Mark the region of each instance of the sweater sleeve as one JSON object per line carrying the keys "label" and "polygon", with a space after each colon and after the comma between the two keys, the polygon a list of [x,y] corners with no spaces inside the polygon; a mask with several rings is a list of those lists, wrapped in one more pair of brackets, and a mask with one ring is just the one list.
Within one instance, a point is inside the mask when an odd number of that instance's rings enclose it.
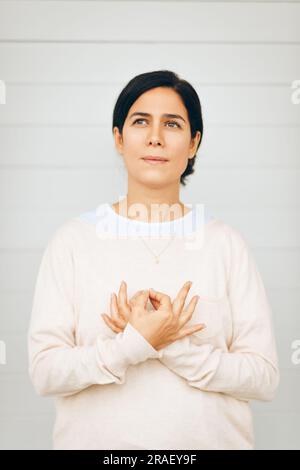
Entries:
{"label": "sweater sleeve", "polygon": [[163,355],[160,360],[170,369],[185,379],[190,386],[206,391],[219,392],[227,394],[238,399],[247,401],[251,399],[266,401],[270,401],[274,398],[276,389],[279,383],[279,374],[277,353],[273,327],[271,310],[261,276],[251,253],[242,235],[235,230],[235,237],[231,238],[231,266],[227,289],[232,313],[233,337],[227,352],[215,347],[208,342],[200,345],[193,342],[193,335],[187,336],[169,345],[163,349]]}
{"label": "sweater sleeve", "polygon": [[126,372],[129,365],[134,365],[149,358],[160,358],[162,353],[154,348],[129,322],[123,332],[110,337],[97,336],[94,345],[84,347],[76,345],[75,336],[74,273],[73,255],[69,239],[65,236],[65,232],[61,226],[48,244],[44,252],[39,269],[34,294],[30,323],[27,337],[29,362],[29,375],[37,393],[43,396],[54,395],[65,396],[72,395],[94,384],[124,384]]}

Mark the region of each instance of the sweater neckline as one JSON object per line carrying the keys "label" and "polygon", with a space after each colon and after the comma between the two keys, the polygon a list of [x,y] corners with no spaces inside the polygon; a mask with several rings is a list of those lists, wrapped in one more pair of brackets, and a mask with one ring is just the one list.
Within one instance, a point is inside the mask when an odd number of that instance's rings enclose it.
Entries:
{"label": "sweater neckline", "polygon": [[95,227],[99,237],[108,237],[127,238],[133,236],[142,236],[154,238],[184,237],[195,234],[198,230],[211,221],[216,220],[202,204],[184,204],[191,209],[186,215],[170,221],[162,222],[145,222],[132,219],[119,215],[109,203],[101,203],[98,207],[91,211],[83,213],[79,216],[79,219]]}
{"label": "sweater neckline", "polygon": [[146,222],[128,218],[117,213],[109,203],[104,203],[104,210],[108,216],[108,221],[118,232],[121,236],[125,234],[130,235],[157,237],[184,236],[193,233],[213,218],[206,210],[202,211],[203,207],[201,205],[185,203],[185,205],[191,209],[188,213],[183,216],[170,221],[160,222]]}
{"label": "sweater neckline", "polygon": [[160,222],[146,222],[132,219],[123,216],[117,213],[113,208],[110,203],[106,203],[106,207],[111,216],[124,222],[129,224],[132,223],[136,226],[147,227],[156,227],[175,226],[184,222],[190,219],[192,219],[193,215],[193,211],[195,210],[192,206],[192,204],[185,203],[185,206],[187,206],[191,209],[188,213],[183,216],[170,221]]}

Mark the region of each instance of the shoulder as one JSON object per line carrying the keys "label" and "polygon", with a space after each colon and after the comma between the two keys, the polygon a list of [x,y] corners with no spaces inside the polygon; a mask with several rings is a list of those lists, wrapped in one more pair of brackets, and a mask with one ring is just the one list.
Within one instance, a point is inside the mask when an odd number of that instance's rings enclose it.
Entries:
{"label": "shoulder", "polygon": [[52,247],[59,249],[70,249],[72,252],[82,241],[86,240],[87,236],[90,234],[91,228],[93,228],[96,217],[97,209],[85,212],[80,214],[70,217],[57,226],[54,230],[49,236],[47,246]]}
{"label": "shoulder", "polygon": [[74,238],[78,233],[81,229],[81,224],[77,217],[72,217],[67,219],[62,223],[56,227],[50,236],[49,241],[51,243],[56,243],[61,242],[65,244],[70,244]]}
{"label": "shoulder", "polygon": [[238,251],[250,248],[247,236],[243,231],[221,219],[217,218],[213,218],[207,225],[207,231],[214,240],[225,246],[231,251]]}
{"label": "shoulder", "polygon": [[227,279],[229,279],[232,272],[246,273],[250,268],[255,266],[255,262],[253,252],[247,239],[247,235],[241,230],[235,226],[228,223],[220,219],[216,219],[208,224],[210,234],[208,237],[208,250],[223,263]]}
{"label": "shoulder", "polygon": [[95,229],[97,229],[106,215],[106,208],[107,204],[103,203],[96,208],[88,210],[70,217],[55,228],[48,240],[48,244],[52,246],[64,246],[65,248],[76,249],[76,247],[84,243],[85,245],[90,243],[95,234]]}

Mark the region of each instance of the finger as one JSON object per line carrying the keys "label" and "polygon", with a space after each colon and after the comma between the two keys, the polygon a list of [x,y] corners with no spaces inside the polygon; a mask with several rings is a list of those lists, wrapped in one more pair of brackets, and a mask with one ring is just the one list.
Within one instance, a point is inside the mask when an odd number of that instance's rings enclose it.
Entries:
{"label": "finger", "polygon": [[196,306],[200,296],[196,295],[194,296],[193,296],[189,303],[181,315],[181,318],[184,325],[192,316],[194,312]]}
{"label": "finger", "polygon": [[149,299],[151,303],[154,307],[156,309],[158,309],[160,305],[160,301],[156,299],[154,295],[155,291],[153,288],[150,288],[149,291]]}
{"label": "finger", "polygon": [[127,302],[127,285],[125,281],[122,281],[119,289],[118,296],[118,302],[119,304],[123,302],[126,304]]}
{"label": "finger", "polygon": [[171,301],[170,297],[162,292],[155,290],[152,288],[150,288],[149,293],[149,298],[153,299],[155,301],[159,304],[159,309],[166,309],[166,310],[170,309],[171,305]]}
{"label": "finger", "polygon": [[127,324],[127,320],[125,320],[122,318],[121,317],[113,318],[110,316],[106,314],[103,314],[101,315],[108,319],[111,323],[120,328],[125,328],[126,324]]}
{"label": "finger", "polygon": [[145,308],[149,297],[149,290],[144,290],[137,292],[133,299],[131,299],[132,305],[134,306],[141,307]]}
{"label": "finger", "polygon": [[177,338],[175,339],[180,339],[184,337],[192,334],[198,331],[204,330],[203,329],[207,326],[204,324],[199,324],[195,325],[192,325],[194,326],[184,329],[180,330],[177,334]]}
{"label": "finger", "polygon": [[149,298],[149,289],[145,290],[144,290],[141,295],[138,299],[138,301],[142,307],[146,308],[147,303]]}
{"label": "finger", "polygon": [[154,299],[150,297],[150,296],[149,294],[149,299],[153,307],[157,310],[159,307],[160,303]]}
{"label": "finger", "polygon": [[192,283],[191,281],[187,281],[183,286],[175,298],[172,305],[173,305],[173,310],[174,316],[178,317],[181,313],[189,291],[191,287]]}
{"label": "finger", "polygon": [[132,296],[130,300],[135,301],[139,296],[140,298],[141,294],[145,291],[141,290],[137,290],[139,291],[136,291],[134,295]]}
{"label": "finger", "polygon": [[115,294],[116,293],[112,293],[111,295],[110,302],[110,310],[111,316],[114,321],[117,321],[119,317],[119,312],[118,307],[117,298]]}
{"label": "finger", "polygon": [[178,333],[177,332],[177,336],[171,340],[165,343],[160,345],[158,349],[159,350],[166,347],[171,344],[175,341],[179,339],[181,339],[186,336],[192,334],[205,328],[207,326],[204,324],[200,324],[196,325],[192,325],[194,326],[188,329],[182,330]]}
{"label": "finger", "polygon": [[111,304],[110,309],[111,317],[110,319],[118,326],[124,327],[125,326],[127,322],[126,318],[125,318],[121,315],[120,310],[118,306],[117,298],[114,292],[111,296]]}
{"label": "finger", "polygon": [[135,303],[136,299],[140,296],[143,291],[141,290],[138,291],[131,297],[129,301],[129,305],[133,306]]}
{"label": "finger", "polygon": [[125,281],[122,281],[121,285],[119,289],[117,301],[118,306],[119,316],[123,318],[125,320],[127,319],[130,313],[130,307],[128,303],[127,296],[127,285]]}
{"label": "finger", "polygon": [[114,332],[118,333],[123,331],[123,329],[116,326],[109,317],[104,314],[102,314],[102,316],[105,322]]}

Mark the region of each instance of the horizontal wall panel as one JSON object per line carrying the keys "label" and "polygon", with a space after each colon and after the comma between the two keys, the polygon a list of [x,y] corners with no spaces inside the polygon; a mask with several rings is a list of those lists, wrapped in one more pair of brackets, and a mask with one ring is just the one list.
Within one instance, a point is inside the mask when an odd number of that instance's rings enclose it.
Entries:
{"label": "horizontal wall panel", "polygon": [[[137,42],[133,44],[123,43],[117,44],[107,43],[86,44],[18,43],[0,43],[0,78],[8,82],[33,82],[110,83],[121,81],[125,83],[128,79],[128,70],[132,77],[146,70],[171,69],[192,82],[196,81],[202,84],[244,83],[271,84],[289,83],[300,77],[300,63],[297,59],[300,55],[300,45],[282,44],[228,44],[224,43],[216,44],[163,44],[157,45]],[[111,58],[117,56],[117,61]],[[195,62],[192,58],[199,58]]]}
{"label": "horizontal wall panel", "polygon": [[[33,167],[52,168],[59,167],[79,168],[77,167],[85,168],[94,167],[111,169],[122,165],[122,160],[120,155],[116,152],[111,128],[107,126],[84,127],[80,128],[76,127],[16,127],[0,127],[0,171],[2,166],[15,167],[21,166],[27,168]],[[293,142],[290,146],[294,147]]]}
{"label": "horizontal wall panel", "polygon": [[69,41],[128,41],[175,42],[201,41],[210,42],[214,41],[237,42],[283,42],[300,41],[300,31],[298,21],[300,10],[300,5],[291,3],[244,3],[234,2],[230,3],[190,2],[174,2],[171,9],[169,3],[159,2],[120,2],[70,1],[66,2],[46,1],[41,2],[29,1],[10,1],[0,2],[0,40],[10,40],[29,41],[36,40]]}
{"label": "horizontal wall panel", "polygon": [[0,418],[0,449],[5,450],[45,450],[47,449],[52,450],[52,435],[54,423],[54,413],[49,414],[45,414],[26,416],[13,416]]}
{"label": "horizontal wall panel", "polygon": [[253,401],[252,404],[252,409],[255,413],[266,412],[278,413],[287,412],[291,412],[300,413],[300,365],[299,367],[299,371],[296,367],[295,369],[283,370],[280,371],[280,380],[278,388],[276,392],[275,398],[271,402]]}
{"label": "horizontal wall panel", "polygon": [[300,450],[299,423],[300,417],[300,413],[296,413],[292,411],[290,412],[274,413],[270,412],[258,413],[254,414],[254,419],[255,441],[256,442],[255,449],[260,450]]}
{"label": "horizontal wall panel", "polygon": [[[118,86],[109,84],[80,86],[76,84],[44,85],[22,85],[12,84],[7,86],[6,104],[0,107],[0,125],[32,124],[47,125],[59,125],[64,124],[75,125],[103,125],[111,122],[114,105],[123,86]],[[241,126],[254,125],[258,126],[269,125],[284,126],[300,125],[300,118],[299,105],[291,103],[291,90],[290,85],[280,86],[233,86],[197,85],[196,82],[195,87],[202,103],[203,119],[206,124],[230,125],[235,124]]]}
{"label": "horizontal wall panel", "polygon": [[[29,168],[33,166],[37,167],[54,168],[58,167],[83,168],[95,167],[102,168],[123,167],[123,161],[116,149],[110,125],[77,128],[79,127],[65,126],[45,127],[37,125],[33,127],[0,127],[0,166]],[[299,149],[300,145],[300,127],[250,126],[246,127],[234,126],[215,126],[204,124],[203,138],[197,154],[197,172],[207,168],[225,169],[240,168],[262,168],[266,167],[275,169],[284,168],[289,169],[296,168],[300,169]]]}
{"label": "horizontal wall panel", "polygon": [[204,169],[190,176],[188,185],[189,197],[191,201],[198,201],[207,204],[207,207],[213,211],[215,206],[217,213],[224,208],[235,208],[246,212],[250,209],[261,207],[265,210],[268,208],[295,208],[299,206],[299,179],[300,175],[298,171],[278,170],[280,171],[266,170],[252,170],[245,171],[241,170],[223,171],[219,171],[211,169]]}
{"label": "horizontal wall panel", "polygon": [[122,172],[115,169],[87,170],[76,170],[68,169],[66,170],[39,170],[35,171],[17,170],[2,170],[0,173],[0,208],[5,210],[10,209],[33,210],[39,209],[52,210],[56,208],[60,210],[67,208],[73,212],[75,211],[90,210],[90,208],[97,207],[100,202],[107,199],[108,191],[105,182],[110,181],[114,181],[114,186],[118,195],[124,193],[121,189],[125,182]]}
{"label": "horizontal wall panel", "polygon": [[52,397],[41,397],[36,393],[28,373],[24,373],[20,374],[0,374],[0,398],[1,396],[0,405],[0,415],[3,417],[12,416],[23,416],[21,415],[32,416],[45,413],[50,415],[54,413],[55,409]]}
{"label": "horizontal wall panel", "polygon": [[[97,207],[100,202],[107,201],[125,194],[126,190],[127,174],[124,168],[115,169],[87,170],[83,169],[47,170],[17,170],[1,169],[0,174],[0,211],[15,210],[62,210],[67,208],[73,212]],[[203,169],[190,176],[188,186],[188,199],[183,191],[182,197],[190,202],[204,203],[209,208],[217,207],[218,211],[225,208],[233,208],[246,211],[255,208],[290,209],[299,207],[300,200],[299,195],[300,188],[299,183],[300,174],[299,170],[236,170],[226,171],[210,169]],[[114,185],[108,189],[105,181],[113,181]]]}

